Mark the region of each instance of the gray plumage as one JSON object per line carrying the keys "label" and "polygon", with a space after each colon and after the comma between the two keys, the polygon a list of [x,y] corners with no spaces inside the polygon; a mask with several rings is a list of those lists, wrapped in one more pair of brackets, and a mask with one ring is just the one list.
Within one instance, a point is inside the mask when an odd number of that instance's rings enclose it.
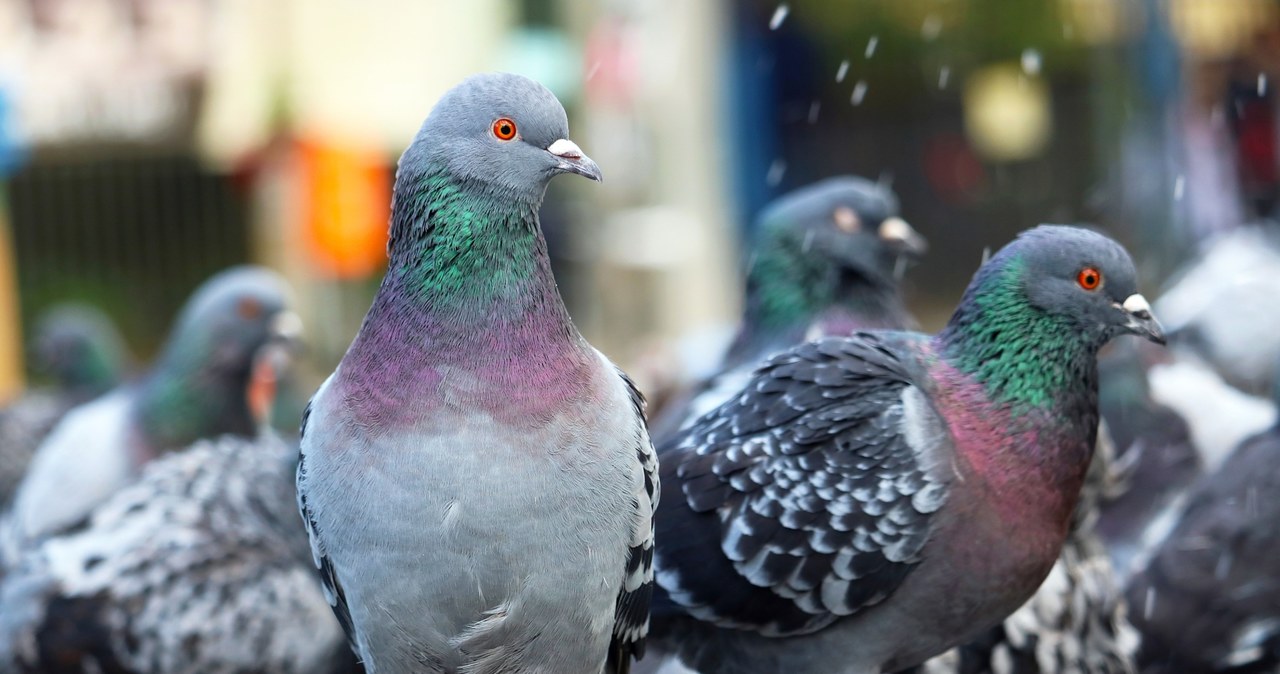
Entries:
{"label": "gray plumage", "polygon": [[599,179],[596,165],[567,140],[566,114],[549,91],[524,77],[491,74],[472,77],[443,95],[399,163],[393,204],[389,270],[349,351],[304,412],[298,498],[330,601],[370,673],[581,674],[628,670],[630,658],[643,652],[652,580],[652,519],[657,487],[656,465],[643,418],[643,399],[627,379],[576,332],[555,286],[536,214],[549,178],[565,171]]}
{"label": "gray plumage", "polygon": [[743,315],[737,331],[711,376],[699,381],[652,415],[651,431],[659,442],[720,405],[743,387],[763,358],[804,341],[827,336],[842,336],[861,329],[913,329],[916,324],[904,305],[900,285],[902,269],[927,249],[927,242],[899,216],[898,198],[887,186],[855,176],[835,176],[795,190],[772,202],[758,217],[758,233],[746,279]]}
{"label": "gray plumage", "polygon": [[258,430],[246,397],[251,366],[258,349],[277,332],[286,313],[289,291],[282,277],[262,267],[240,267],[221,272],[204,283],[190,298],[154,367],[139,381],[125,385],[68,413],[40,446],[16,494],[5,535],[6,554],[12,556],[18,548],[79,523],[98,504],[137,477],[143,465],[166,452],[184,447],[201,438],[229,433],[250,437]]}
{"label": "gray plumage", "polygon": [[296,507],[293,479],[297,450],[271,435],[255,439],[225,437],[200,443],[150,464],[138,481],[101,504],[83,530],[45,540],[25,554],[0,588],[0,670],[7,673],[226,674],[319,674],[358,671],[311,567],[309,547]]}
{"label": "gray plumage", "polygon": [[[1280,671],[1280,578],[1276,575],[1280,552],[1280,423],[1245,440],[1216,470],[1203,476],[1190,488],[1184,504],[1164,538],[1126,588],[1136,625],[1144,636],[1140,660],[1144,672],[1166,674],[1189,672],[1231,672],[1239,674]],[[1273,400],[1280,405],[1280,382],[1276,382]]]}
{"label": "gray plumage", "polygon": [[1154,304],[1154,309],[1167,320],[1171,346],[1192,351],[1205,360],[1231,385],[1250,393],[1266,395],[1276,375],[1274,368],[1280,355],[1280,314],[1275,311],[1275,301],[1280,292],[1280,224],[1266,220],[1237,228],[1206,243],[1201,254],[1180,270],[1169,287]]}
{"label": "gray plumage", "polygon": [[791,671],[872,674],[901,670],[979,636],[1029,600],[1057,562],[1093,451],[1097,427],[1095,354],[1110,338],[1127,333],[1162,342],[1162,332],[1136,287],[1134,264],[1118,243],[1077,228],[1040,226],[1023,234],[980,268],[946,328],[934,338],[902,332],[862,332],[805,344],[769,358],[737,396],[661,447],[663,485],[655,562],[659,589],[654,602],[655,637],[702,674]]}
{"label": "gray plumage", "polygon": [[69,304],[56,306],[41,314],[32,333],[29,355],[32,373],[45,384],[27,391],[0,411],[0,510],[7,506],[40,444],[61,418],[72,408],[95,398],[116,385],[120,381],[129,360],[122,339],[106,316],[87,306]]}

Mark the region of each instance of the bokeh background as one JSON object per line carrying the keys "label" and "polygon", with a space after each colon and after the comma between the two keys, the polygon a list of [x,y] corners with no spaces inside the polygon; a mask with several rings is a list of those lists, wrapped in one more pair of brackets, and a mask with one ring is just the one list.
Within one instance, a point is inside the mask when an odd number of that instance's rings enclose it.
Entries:
{"label": "bokeh background", "polygon": [[275,267],[293,281],[311,345],[305,393],[336,363],[358,326],[383,270],[388,206],[396,159],[440,93],[473,71],[506,70],[530,75],[550,87],[569,108],[572,137],[604,169],[605,182],[554,180],[542,216],[562,290],[583,333],[647,385],[702,357],[713,360],[740,307],[740,275],[755,213],[774,195],[833,174],[855,173],[893,184],[905,218],[932,242],[931,253],[906,275],[909,304],[929,330],[942,323],[984,253],[1038,222],[1093,222],[1131,245],[1150,295],[1211,236],[1272,214],[1280,184],[1276,86],[1280,84],[1280,6],[1272,0],[798,0],[793,2],[652,0],[0,0],[0,392],[17,391],[24,383],[23,339],[36,314],[53,303],[71,299],[99,305],[118,322],[133,352],[143,360],[153,353],[186,295],[210,273],[247,260]]}

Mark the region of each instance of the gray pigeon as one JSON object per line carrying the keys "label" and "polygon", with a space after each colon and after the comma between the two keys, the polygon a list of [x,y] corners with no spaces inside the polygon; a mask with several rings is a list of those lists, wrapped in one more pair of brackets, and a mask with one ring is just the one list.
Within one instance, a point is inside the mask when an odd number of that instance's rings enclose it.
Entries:
{"label": "gray pigeon", "polygon": [[17,490],[5,535],[6,557],[30,542],[80,523],[96,505],[137,477],[146,462],[200,439],[228,433],[250,438],[258,431],[245,396],[254,353],[275,333],[296,330],[297,317],[286,311],[287,285],[277,274],[261,267],[238,267],[217,274],[204,283],[186,304],[157,362],[139,382],[126,385],[68,413],[39,448],[28,473]]}
{"label": "gray pigeon", "polygon": [[599,180],[599,168],[567,138],[566,114],[551,92],[520,75],[486,74],[469,78],[442,96],[399,163],[392,208],[389,268],[354,343],[303,414],[302,460],[298,470],[299,505],[309,525],[314,554],[339,617],[370,674],[504,672],[583,674],[627,670],[631,657],[640,655],[648,624],[656,466],[643,418],[643,399],[624,375],[578,334],[556,289],[537,215],[549,179],[571,172]]}
{"label": "gray pigeon", "polygon": [[769,358],[740,393],[661,448],[663,494],[657,520],[655,636],[701,674],[788,672],[876,674],[912,667],[993,627],[1029,599],[1053,568],[1065,541],[1094,447],[1098,424],[1096,351],[1121,333],[1163,342],[1163,333],[1137,289],[1134,263],[1120,245],[1100,234],[1073,227],[1041,226],[1021,234],[979,269],[948,324],[937,336],[883,330],[811,342]]}
{"label": "gray pigeon", "polygon": [[0,508],[7,506],[39,445],[67,411],[100,395],[118,384],[129,362],[123,341],[108,317],[90,306],[74,304],[61,304],[43,312],[37,320],[31,337],[30,360],[31,369],[36,377],[46,381],[47,385],[29,390],[0,411]]}
{"label": "gray pigeon", "polygon": [[[1130,582],[1127,593],[1143,642],[1140,659],[1144,672],[1170,674],[1189,672],[1277,672],[1280,666],[1280,540],[1280,422],[1243,442],[1215,471],[1202,477],[1192,486],[1171,530]],[[1276,382],[1273,400],[1280,406],[1280,380]]]}
{"label": "gray pigeon", "polygon": [[714,374],[653,415],[652,431],[654,438],[663,439],[719,405],[740,388],[763,358],[812,338],[843,335],[862,329],[906,329],[916,326],[902,300],[899,275],[905,262],[925,252],[926,241],[898,216],[898,200],[889,188],[856,176],[835,176],[789,193],[770,204],[759,217],[759,237],[747,276],[744,313],[737,333]]}

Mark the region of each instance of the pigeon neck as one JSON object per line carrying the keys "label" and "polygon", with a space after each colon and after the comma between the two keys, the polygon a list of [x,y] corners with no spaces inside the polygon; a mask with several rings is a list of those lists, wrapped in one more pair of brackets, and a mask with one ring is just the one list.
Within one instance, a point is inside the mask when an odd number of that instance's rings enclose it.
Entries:
{"label": "pigeon neck", "polygon": [[463,182],[444,173],[429,173],[423,176],[403,175],[397,180],[397,195],[393,208],[389,267],[356,343],[377,348],[409,342],[423,345],[423,352],[438,358],[507,358],[513,354],[531,359],[579,340],[556,286],[537,214],[538,202],[496,193],[481,184]]}
{"label": "pigeon neck", "polygon": [[936,338],[939,351],[949,364],[982,385],[987,399],[1018,417],[1034,412],[1038,418],[1045,414],[1060,421],[1063,428],[1078,428],[1082,420],[1096,425],[1098,392],[1096,358],[1097,347],[1061,318],[1031,306],[1021,288],[1022,263],[1015,259],[1002,263],[990,263],[980,270],[945,329]]}
{"label": "pigeon neck", "polygon": [[89,399],[101,394],[113,387],[120,380],[120,370],[119,359],[108,353],[105,347],[87,348],[75,363],[57,373],[57,382],[60,389],[79,399]]}
{"label": "pigeon neck", "polygon": [[725,361],[744,361],[757,359],[771,351],[801,342],[812,332],[822,335],[845,334],[860,329],[899,328],[906,323],[906,311],[895,286],[854,270],[838,268],[815,260],[813,254],[779,243],[757,259],[748,277],[743,325]]}
{"label": "pigeon neck", "polygon": [[156,369],[141,385],[135,408],[135,417],[150,451],[157,453],[182,448],[201,438],[227,433],[248,437],[253,435],[256,427],[245,398],[248,376],[247,366],[222,370],[188,354],[167,354]]}

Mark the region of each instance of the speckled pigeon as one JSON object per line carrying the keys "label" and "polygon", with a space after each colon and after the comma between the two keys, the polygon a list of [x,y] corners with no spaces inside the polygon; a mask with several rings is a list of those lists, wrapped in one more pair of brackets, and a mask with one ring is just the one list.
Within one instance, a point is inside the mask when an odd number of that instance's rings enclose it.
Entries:
{"label": "speckled pigeon", "polygon": [[739,394],[662,448],[662,497],[655,560],[659,589],[654,602],[655,636],[672,643],[684,662],[704,674],[793,671],[866,674],[901,670],[976,637],[1019,607],[1040,585],[1058,558],[1093,450],[1098,422],[1096,351],[1116,334],[1133,333],[1161,342],[1163,333],[1136,287],[1134,264],[1120,245],[1100,234],[1073,227],[1041,226],[1020,235],[979,269],[947,326],[937,337],[888,331],[819,340],[771,357]]}
{"label": "speckled pigeon", "polygon": [[74,304],[55,305],[41,314],[36,321],[29,348],[31,369],[37,378],[48,381],[46,386],[31,389],[0,410],[0,509],[8,504],[39,445],[67,411],[100,395],[116,385],[127,368],[128,358],[124,344],[115,327],[105,315],[90,306]]}
{"label": "speckled pigeon", "polygon": [[551,92],[525,77],[487,73],[469,78],[442,96],[399,162],[392,208],[389,268],[355,341],[304,414],[298,499],[331,600],[370,674],[496,672],[595,674],[604,669],[627,671],[632,656],[640,654],[648,624],[656,466],[644,422],[642,398],[623,374],[577,333],[555,285],[537,214],[549,179],[564,172],[600,179],[598,166],[568,140],[566,114]]}
{"label": "speckled pigeon", "polygon": [[101,503],[84,529],[43,540],[26,553],[5,579],[0,597],[0,672],[115,672],[119,674],[311,673],[358,671],[342,629],[329,606],[312,566],[307,538],[297,513],[293,479],[297,451],[271,435],[257,439],[223,436],[168,455],[147,466],[138,480]]}
{"label": "speckled pigeon", "polygon": [[186,304],[158,360],[141,380],[121,387],[67,414],[36,452],[30,470],[17,491],[6,530],[6,555],[30,542],[77,524],[101,501],[136,478],[144,464],[170,450],[182,448],[198,439],[228,433],[249,437],[257,431],[246,401],[246,389],[254,353],[276,332],[296,329],[297,317],[286,310],[288,289],[282,278],[265,268],[246,266],[223,271],[204,283]]}
{"label": "speckled pigeon", "polygon": [[[1144,672],[1167,674],[1190,672],[1280,672],[1280,517],[1280,422],[1267,430],[1244,441],[1215,472],[1205,475],[1193,486],[1174,527],[1130,583],[1127,592],[1135,625],[1141,630],[1143,643],[1139,659]],[[1280,382],[1272,398],[1280,406]]]}
{"label": "speckled pigeon", "polygon": [[794,191],[769,204],[758,219],[759,236],[747,276],[744,311],[739,329],[714,376],[701,381],[654,416],[653,437],[662,439],[725,401],[745,383],[754,368],[764,357],[807,340],[830,335],[843,336],[860,329],[906,329],[916,326],[902,301],[899,283],[903,263],[923,253],[927,242],[899,217],[898,199],[886,186],[854,176],[837,176]]}

